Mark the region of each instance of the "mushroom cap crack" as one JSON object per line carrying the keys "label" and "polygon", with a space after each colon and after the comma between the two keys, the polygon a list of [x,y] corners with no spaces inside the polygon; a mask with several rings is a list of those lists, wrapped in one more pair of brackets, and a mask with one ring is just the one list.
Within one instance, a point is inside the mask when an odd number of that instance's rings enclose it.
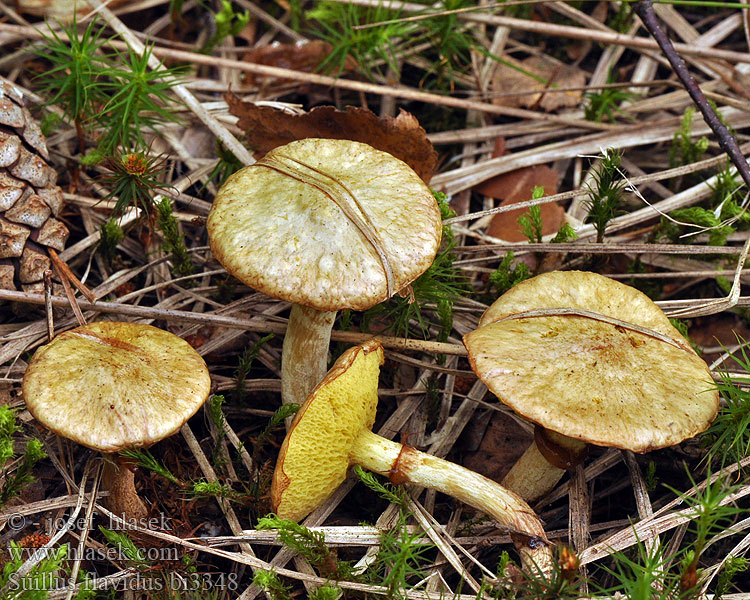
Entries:
{"label": "mushroom cap crack", "polygon": [[440,212],[428,187],[406,164],[392,156],[359,142],[310,138],[287,144],[271,151],[260,161],[233,174],[217,194],[207,222],[212,252],[230,273],[248,285],[271,296],[323,311],[334,311],[346,308],[364,310],[386,299],[409,284],[430,266],[439,247],[442,231]]}

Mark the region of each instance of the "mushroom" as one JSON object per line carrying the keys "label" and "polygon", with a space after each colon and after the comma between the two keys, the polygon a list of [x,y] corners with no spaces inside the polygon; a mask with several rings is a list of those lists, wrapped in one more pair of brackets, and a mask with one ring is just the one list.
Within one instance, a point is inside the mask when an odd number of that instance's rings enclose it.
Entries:
{"label": "mushroom", "polygon": [[[127,449],[146,447],[175,433],[204,403],[210,391],[210,378],[204,360],[186,341],[170,333],[149,325],[125,322],[96,322],[62,333],[36,351],[26,370],[23,381],[24,399],[31,414],[44,426],[61,436],[108,455]],[[112,512],[129,520],[145,518],[148,511],[136,492],[133,471],[117,463],[114,456],[106,456],[102,478],[102,489],[110,492],[105,504]]]}
{"label": "mushroom", "polygon": [[395,483],[412,483],[445,493],[489,515],[510,531],[526,568],[548,573],[551,569],[551,553],[542,525],[534,512],[522,499],[493,481],[461,466],[382,437],[372,432],[378,400],[377,392],[379,369],[384,360],[382,345],[375,339],[345,351],[298,411],[279,452],[271,489],[272,507],[279,517],[298,521],[327,499],[344,480],[349,466],[358,465],[388,477]]}
{"label": "mushroom", "polygon": [[660,310],[643,292],[593,272],[547,272],[516,285],[489,307],[480,320],[478,328],[464,337],[472,369],[498,398],[522,416],[536,423],[535,441],[503,480],[503,484],[531,503],[554,487],[565,472],[583,458],[586,443],[641,452],[672,446],[706,429],[717,413],[719,398],[710,371]]}
{"label": "mushroom", "polygon": [[282,402],[301,404],[327,371],[328,348],[336,311],[343,309],[365,310],[406,289],[432,262],[440,244],[442,229],[440,210],[428,187],[408,165],[387,153],[362,143],[347,140],[311,138],[295,141],[274,149],[258,162],[233,174],[218,192],[206,223],[212,252],[228,272],[247,285],[270,296],[293,303],[282,350]]}

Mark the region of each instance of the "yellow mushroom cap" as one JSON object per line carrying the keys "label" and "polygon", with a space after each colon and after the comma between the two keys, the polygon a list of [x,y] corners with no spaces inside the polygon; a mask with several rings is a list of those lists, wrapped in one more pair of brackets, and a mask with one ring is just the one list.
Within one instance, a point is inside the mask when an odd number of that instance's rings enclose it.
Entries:
{"label": "yellow mushroom cap", "polygon": [[344,480],[349,466],[349,452],[361,430],[370,430],[374,423],[378,399],[377,394],[379,370],[384,360],[382,345],[375,339],[349,349],[341,355],[327,375],[313,391],[298,412],[280,450],[274,474],[271,491],[273,510],[281,517],[299,521],[327,499]]}
{"label": "yellow mushroom cap", "polygon": [[184,340],[170,333],[149,325],[123,322],[97,322],[62,333],[36,351],[26,371],[23,382],[23,393],[28,409],[41,424],[58,434],[90,448],[104,452],[116,452],[124,449],[148,446],[176,432],[204,403],[210,392],[210,377],[205,363],[199,354]]}
{"label": "yellow mushroom cap", "polygon": [[231,176],[217,194],[207,221],[212,253],[230,273],[248,285],[271,296],[320,310],[334,311],[346,308],[363,310],[383,301],[412,282],[430,266],[439,247],[442,231],[440,211],[428,187],[408,165],[389,154],[362,143],[344,140],[310,138],[292,142],[272,150],[263,159]]}
{"label": "yellow mushroom cap", "polygon": [[[498,398],[520,414],[546,428],[570,437],[592,443],[643,452],[676,444],[706,429],[717,413],[719,397],[708,368],[686,343],[661,310],[645,295],[633,288],[597,274],[582,272],[550,272],[520,283],[496,301],[484,314],[477,330],[464,336],[472,368]],[[507,318],[527,311],[558,308],[585,310],[654,331],[665,339],[592,318],[577,316],[539,316],[520,318]]]}

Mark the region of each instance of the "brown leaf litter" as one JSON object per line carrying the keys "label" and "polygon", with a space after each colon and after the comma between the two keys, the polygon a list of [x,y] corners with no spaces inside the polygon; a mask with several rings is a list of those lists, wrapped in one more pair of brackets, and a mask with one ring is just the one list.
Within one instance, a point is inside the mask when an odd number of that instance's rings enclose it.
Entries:
{"label": "brown leaf litter", "polygon": [[[506,206],[530,200],[535,187],[542,186],[547,196],[557,193],[559,184],[559,174],[547,165],[536,165],[519,169],[490,178],[474,189],[481,194],[500,200],[500,206]],[[495,214],[487,230],[488,235],[511,242],[527,241],[527,239],[518,223],[519,218],[529,210],[519,209]],[[546,203],[541,205],[543,235],[554,234],[565,221],[565,210],[557,203]],[[505,141],[499,137],[495,142],[494,157],[505,155]]]}
{"label": "brown leaf litter", "polygon": [[256,158],[264,155],[272,149],[295,140],[314,137],[321,138],[344,139],[366,143],[379,150],[387,152],[405,162],[428,184],[437,166],[437,154],[422,127],[414,116],[402,110],[397,117],[379,117],[367,109],[349,106],[343,111],[331,106],[320,106],[300,115],[293,115],[275,108],[243,101],[233,94],[228,94],[226,98],[232,114],[239,118],[238,125],[246,134],[246,142],[254,151]]}

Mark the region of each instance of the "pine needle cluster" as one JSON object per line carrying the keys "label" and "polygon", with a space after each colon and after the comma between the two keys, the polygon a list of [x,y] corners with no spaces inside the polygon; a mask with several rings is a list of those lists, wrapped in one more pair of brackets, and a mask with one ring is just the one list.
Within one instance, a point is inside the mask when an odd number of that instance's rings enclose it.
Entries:
{"label": "pine needle cluster", "polygon": [[61,33],[52,30],[35,50],[38,56],[52,66],[37,77],[40,92],[49,98],[48,103],[61,106],[65,117],[75,123],[81,149],[85,148],[87,137],[96,141],[96,150],[88,161],[94,162],[114,154],[118,147],[128,150],[147,147],[145,134],[166,123],[179,121],[174,108],[175,102],[168,92],[180,81],[182,69],[174,68],[149,69],[148,62],[152,54],[152,47],[147,47],[141,55],[130,49],[125,52],[114,48],[103,34],[104,28],[97,20],[92,20],[81,33],[75,19],[71,24],[61,26]]}

